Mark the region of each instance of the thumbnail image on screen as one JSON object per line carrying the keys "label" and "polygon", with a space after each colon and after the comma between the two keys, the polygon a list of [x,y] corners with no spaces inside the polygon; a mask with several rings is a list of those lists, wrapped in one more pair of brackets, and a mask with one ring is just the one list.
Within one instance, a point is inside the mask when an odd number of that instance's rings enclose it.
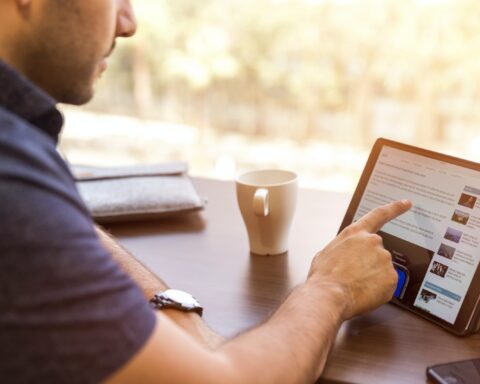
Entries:
{"label": "thumbnail image on screen", "polygon": [[458,202],[458,204],[468,208],[473,209],[477,200],[477,197],[464,193],[462,193],[460,198]]}

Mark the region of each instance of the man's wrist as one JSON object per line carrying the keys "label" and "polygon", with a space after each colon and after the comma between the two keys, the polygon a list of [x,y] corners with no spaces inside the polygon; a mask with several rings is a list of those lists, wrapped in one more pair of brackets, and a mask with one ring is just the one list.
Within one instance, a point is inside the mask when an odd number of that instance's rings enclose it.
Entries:
{"label": "man's wrist", "polygon": [[166,309],[161,312],[173,321],[192,336],[200,343],[211,350],[218,348],[225,340],[222,336],[212,331],[198,314],[193,312],[184,312],[171,308]]}
{"label": "man's wrist", "polygon": [[318,295],[318,300],[323,303],[327,302],[331,303],[330,309],[339,317],[340,321],[343,321],[349,318],[349,312],[351,296],[347,289],[341,283],[330,281],[326,281],[313,277],[309,277],[303,285],[308,291],[310,295]]}

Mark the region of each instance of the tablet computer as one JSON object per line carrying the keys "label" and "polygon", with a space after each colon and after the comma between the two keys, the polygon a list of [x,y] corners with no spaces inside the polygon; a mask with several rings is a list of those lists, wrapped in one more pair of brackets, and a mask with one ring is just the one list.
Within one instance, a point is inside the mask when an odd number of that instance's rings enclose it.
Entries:
{"label": "tablet computer", "polygon": [[341,230],[376,207],[399,199],[410,199],[413,203],[412,209],[384,226],[379,233],[386,249],[390,251],[399,280],[392,302],[430,320],[459,335],[464,335],[478,330],[478,323],[480,288],[480,164],[384,139],[377,139],[341,226]]}

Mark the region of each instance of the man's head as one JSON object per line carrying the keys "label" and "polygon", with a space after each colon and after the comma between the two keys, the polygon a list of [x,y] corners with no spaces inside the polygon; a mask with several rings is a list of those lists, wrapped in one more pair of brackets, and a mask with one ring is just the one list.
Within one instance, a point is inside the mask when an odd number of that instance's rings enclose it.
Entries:
{"label": "man's head", "polygon": [[58,101],[78,105],[88,102],[93,97],[93,89],[95,81],[106,68],[106,59],[112,51],[116,37],[129,37],[135,33],[136,23],[129,0],[0,0],[0,57],[23,74]]}

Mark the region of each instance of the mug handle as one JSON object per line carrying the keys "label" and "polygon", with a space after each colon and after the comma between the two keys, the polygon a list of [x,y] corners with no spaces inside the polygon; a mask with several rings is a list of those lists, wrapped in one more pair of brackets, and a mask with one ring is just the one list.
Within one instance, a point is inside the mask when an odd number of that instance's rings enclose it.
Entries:
{"label": "mug handle", "polygon": [[269,215],[269,193],[268,189],[262,188],[260,188],[256,190],[256,191],[253,198],[253,209],[254,213],[256,216],[265,217]]}

